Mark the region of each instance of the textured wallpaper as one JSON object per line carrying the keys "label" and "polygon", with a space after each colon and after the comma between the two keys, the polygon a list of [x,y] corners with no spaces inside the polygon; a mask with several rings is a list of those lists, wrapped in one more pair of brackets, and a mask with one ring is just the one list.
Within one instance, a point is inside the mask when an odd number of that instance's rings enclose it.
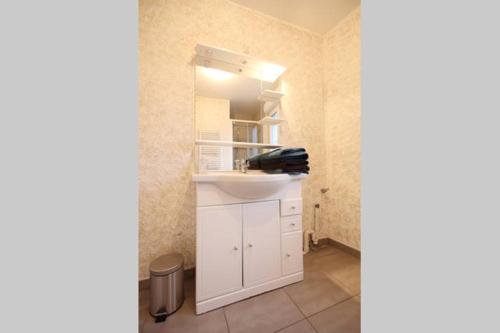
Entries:
{"label": "textured wallpaper", "polygon": [[304,214],[304,228],[311,228],[313,217],[313,205],[321,199],[319,189],[325,185],[325,148],[322,50],[324,37],[300,29],[225,0],[140,0],[139,5],[139,126],[140,137],[139,168],[139,209],[140,223],[139,230],[140,280],[148,277],[148,265],[156,256],[173,251],[182,253],[187,267],[193,267],[195,259],[195,192],[191,178],[194,163],[193,158],[195,133],[194,124],[194,68],[192,61],[196,44],[200,42],[244,53],[283,65],[288,68],[283,77],[283,88],[286,94],[283,100],[283,116],[287,121],[281,128],[282,143],[289,146],[304,146],[310,154],[311,174],[303,183]]}
{"label": "textured wallpaper", "polygon": [[324,196],[323,224],[326,230],[328,237],[360,250],[360,97],[360,8],[358,7],[324,36],[323,48],[324,64],[325,133],[326,167],[327,186],[331,189]]}

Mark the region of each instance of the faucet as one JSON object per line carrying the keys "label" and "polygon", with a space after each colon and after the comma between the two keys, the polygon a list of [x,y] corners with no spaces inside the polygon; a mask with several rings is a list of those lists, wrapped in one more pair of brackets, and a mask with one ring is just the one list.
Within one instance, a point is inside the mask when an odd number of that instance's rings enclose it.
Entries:
{"label": "faucet", "polygon": [[236,170],[237,168],[240,172],[245,173],[247,172],[249,165],[249,163],[244,159],[240,159],[242,160],[235,160]]}

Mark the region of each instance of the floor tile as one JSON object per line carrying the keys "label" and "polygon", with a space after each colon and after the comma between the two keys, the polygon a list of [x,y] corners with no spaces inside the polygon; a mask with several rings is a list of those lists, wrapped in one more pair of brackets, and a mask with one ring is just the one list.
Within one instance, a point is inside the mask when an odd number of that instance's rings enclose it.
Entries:
{"label": "floor tile", "polygon": [[331,263],[325,265],[324,273],[330,278],[335,281],[336,281],[346,288],[351,295],[358,295],[360,292],[360,283],[361,279],[360,272],[360,260],[356,258],[349,255],[345,255],[341,256],[337,255],[332,257]]}
{"label": "floor tile", "polygon": [[304,256],[307,257],[318,257],[326,255],[329,255],[337,253],[345,253],[345,252],[336,247],[328,245],[324,246],[323,246],[316,250],[311,250]]}
{"label": "floor tile", "polygon": [[343,288],[348,293],[353,296],[360,294],[360,259],[337,249],[337,251],[323,251],[323,254],[310,256],[306,261],[304,258],[304,268],[305,272],[322,272],[329,278]]}
{"label": "floor tile", "polygon": [[320,271],[325,268],[324,265],[327,264],[331,264],[333,256],[338,256],[342,257],[346,254],[337,249],[333,248],[334,249],[329,249],[314,253],[310,252],[304,256],[304,270],[306,271],[313,272]]}
{"label": "floor tile", "polygon": [[256,332],[260,333],[273,332],[299,321],[304,318],[299,310],[282,289],[278,289],[228,306],[224,309],[229,327],[231,333],[250,332]]}
{"label": "floor tile", "polygon": [[[304,281],[239,302],[198,316],[195,315],[195,278],[184,281],[186,300],[181,308],[162,323],[154,323],[154,318],[148,313],[149,289],[139,291],[139,332],[149,333],[188,332],[228,332],[228,327],[233,332],[253,332],[262,333],[279,331],[281,333],[314,333],[315,329],[319,332],[340,332],[344,333],[359,332],[360,323],[360,259],[331,246],[326,246],[316,251],[312,251],[304,256]],[[304,319],[305,314],[311,322]],[[350,299],[354,295],[359,295]]]}
{"label": "floor tile", "polygon": [[286,292],[300,309],[304,315],[308,317],[313,314],[321,311],[333,305],[351,297],[343,288],[333,281],[330,280],[327,276],[320,272],[305,272],[305,277],[303,281],[286,287],[284,288]]}
{"label": "floor tile", "polygon": [[223,309],[218,309],[199,315],[195,315],[195,307],[194,292],[191,293],[187,287],[185,288],[186,298],[184,303],[178,311],[172,314],[164,322],[156,323],[155,324],[153,316],[148,316],[145,320],[142,332],[145,333],[168,333],[172,332],[193,333],[228,333],[227,324],[224,315]]}
{"label": "floor tile", "polygon": [[310,251],[306,254],[304,256],[304,267],[307,268],[311,268],[311,264],[315,263],[320,258],[329,255],[337,254],[343,251],[331,246],[328,246],[315,251]]}
{"label": "floor tile", "polygon": [[326,248],[328,249],[323,249],[317,252],[312,252],[307,253],[304,257],[304,268],[311,270],[317,270],[322,268],[325,263],[328,264],[335,263],[335,261],[331,261],[335,258],[337,262],[341,261],[342,262],[348,259],[355,260],[359,261],[360,259],[353,256],[341,250],[334,248]]}
{"label": "floor tile", "polygon": [[185,297],[187,298],[191,297],[195,297],[195,279],[193,278],[191,278],[184,281],[184,287]]}
{"label": "floor tile", "polygon": [[284,329],[277,332],[282,333],[316,333],[316,332],[307,319],[304,319],[295,324],[292,325]]}
{"label": "floor tile", "polygon": [[360,333],[360,303],[352,297],[351,299],[336,305],[308,318],[314,328],[320,333]]}

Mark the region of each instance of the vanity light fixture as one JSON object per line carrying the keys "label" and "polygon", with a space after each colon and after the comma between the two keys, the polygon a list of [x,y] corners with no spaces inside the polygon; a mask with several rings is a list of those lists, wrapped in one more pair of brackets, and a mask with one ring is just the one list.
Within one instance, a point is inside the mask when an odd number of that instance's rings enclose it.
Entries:
{"label": "vanity light fixture", "polygon": [[197,44],[196,51],[195,61],[198,65],[217,69],[232,73],[241,74],[257,79],[269,82],[274,82],[283,74],[286,68],[282,66],[258,59],[249,56],[245,54],[235,52],[202,44]]}

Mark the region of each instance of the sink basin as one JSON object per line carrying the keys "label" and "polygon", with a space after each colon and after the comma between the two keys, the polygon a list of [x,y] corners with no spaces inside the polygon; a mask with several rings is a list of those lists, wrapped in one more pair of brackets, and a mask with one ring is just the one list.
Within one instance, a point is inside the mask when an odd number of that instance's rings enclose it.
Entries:
{"label": "sink basin", "polygon": [[246,199],[255,199],[269,196],[279,191],[282,187],[291,182],[305,178],[307,174],[290,175],[288,174],[268,174],[259,170],[249,170],[246,174],[238,171],[225,171],[202,173],[193,175],[193,181],[199,183],[211,183],[215,185],[225,192],[233,196]]}

